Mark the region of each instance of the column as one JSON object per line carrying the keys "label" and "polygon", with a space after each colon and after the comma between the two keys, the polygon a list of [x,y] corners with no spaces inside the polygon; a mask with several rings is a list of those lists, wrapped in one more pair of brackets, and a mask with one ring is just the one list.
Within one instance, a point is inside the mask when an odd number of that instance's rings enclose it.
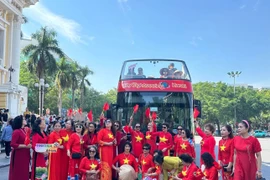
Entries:
{"label": "column", "polygon": [[12,49],[12,59],[11,63],[12,67],[16,70],[12,73],[12,82],[16,85],[20,84],[19,83],[19,79],[20,65],[20,42],[21,36],[20,38],[21,28],[21,21],[22,23],[21,17],[17,16],[16,15],[13,21],[13,32]]}
{"label": "column", "polygon": [[[7,25],[6,31],[6,35],[7,39],[6,40],[6,48],[5,61],[5,65],[7,68],[8,69],[12,64],[12,50],[13,52],[12,48],[13,34],[13,24],[14,14],[12,14],[8,13],[6,17],[7,17],[7,21],[8,21],[10,25],[8,27]],[[5,77],[5,83],[9,82],[9,73],[10,73],[9,71]]]}

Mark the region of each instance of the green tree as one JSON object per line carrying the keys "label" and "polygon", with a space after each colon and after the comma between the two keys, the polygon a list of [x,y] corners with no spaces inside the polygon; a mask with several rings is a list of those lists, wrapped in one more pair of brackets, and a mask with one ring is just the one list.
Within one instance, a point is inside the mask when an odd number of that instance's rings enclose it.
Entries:
{"label": "green tree", "polygon": [[28,66],[29,71],[32,73],[36,73],[38,78],[40,79],[44,79],[46,72],[49,74],[53,74],[55,73],[57,69],[56,60],[54,54],[58,55],[60,57],[64,57],[64,53],[62,51],[58,46],[58,42],[56,39],[57,34],[54,30],[50,30],[46,27],[42,27],[40,30],[33,34],[32,33],[32,38],[38,41],[38,45],[31,44],[25,47],[22,51],[22,52],[25,56],[29,57]]}
{"label": "green tree", "polygon": [[79,87],[80,85],[80,106],[83,110],[84,106],[84,99],[85,95],[86,87],[89,87],[91,84],[89,80],[87,78],[88,75],[92,75],[93,74],[93,70],[92,72],[86,65],[84,68],[83,66],[80,70],[79,76],[80,80]]}
{"label": "green tree", "polygon": [[71,82],[72,98],[72,109],[76,108],[75,107],[75,92],[77,88],[78,90],[79,84],[79,78],[80,68],[79,64],[75,61],[76,62],[72,62],[71,65],[70,72]]}
{"label": "green tree", "polygon": [[105,96],[107,100],[107,102],[112,103],[116,103],[117,95],[117,89],[115,88],[111,89],[105,94]]}
{"label": "green tree", "polygon": [[61,116],[62,108],[62,98],[63,90],[68,88],[71,87],[70,83],[71,79],[70,74],[70,65],[65,58],[61,58],[61,59],[57,64],[58,69],[55,80],[56,87],[58,88],[58,115]]}

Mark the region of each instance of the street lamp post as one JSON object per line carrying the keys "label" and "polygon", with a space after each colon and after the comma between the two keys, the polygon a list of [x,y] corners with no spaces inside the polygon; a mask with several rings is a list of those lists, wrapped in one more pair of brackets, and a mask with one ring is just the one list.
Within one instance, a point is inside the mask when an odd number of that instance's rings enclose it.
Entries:
{"label": "street lamp post", "polygon": [[[236,98],[236,86],[235,88],[236,77],[239,77],[242,72],[240,71],[234,71],[236,72],[232,71],[227,73],[230,77],[234,79],[234,98]],[[235,103],[234,110],[234,126],[236,127],[237,122],[236,113],[236,105]]]}
{"label": "street lamp post", "polygon": [[16,71],[15,70],[11,65],[8,70],[9,71],[10,71],[9,83],[10,82],[12,82],[12,78],[11,73]]}
{"label": "street lamp post", "polygon": [[45,83],[47,84],[44,83],[44,79],[40,79],[39,83],[35,83],[35,87],[38,87],[39,89],[39,115],[42,116],[43,116],[43,112],[44,100],[44,89],[49,87],[49,84]]}

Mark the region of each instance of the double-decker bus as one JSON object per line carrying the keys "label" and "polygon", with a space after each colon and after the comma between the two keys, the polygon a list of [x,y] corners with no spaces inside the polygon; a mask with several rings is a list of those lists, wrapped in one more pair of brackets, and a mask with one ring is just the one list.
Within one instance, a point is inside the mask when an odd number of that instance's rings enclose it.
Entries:
{"label": "double-decker bus", "polygon": [[141,123],[145,128],[147,125],[147,120],[145,114],[146,109],[149,108],[151,112],[155,112],[158,116],[156,122],[159,123],[167,122],[170,126],[174,128],[179,125],[181,125],[192,130],[194,129],[193,122],[193,92],[190,75],[187,67],[184,61],[180,60],[156,59],[142,59],[138,60],[130,60],[124,61],[122,68],[118,86],[117,103],[114,109],[114,118],[124,124],[128,123],[129,119],[133,112],[133,107],[138,104],[139,106],[138,112],[134,116],[134,123]]}

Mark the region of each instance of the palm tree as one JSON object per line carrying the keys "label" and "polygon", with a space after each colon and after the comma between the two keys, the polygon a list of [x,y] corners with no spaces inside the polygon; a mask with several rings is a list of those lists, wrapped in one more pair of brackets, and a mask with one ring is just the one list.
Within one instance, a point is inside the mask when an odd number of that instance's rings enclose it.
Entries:
{"label": "palm tree", "polygon": [[41,30],[36,32],[37,33],[32,34],[32,38],[37,40],[39,45],[35,45],[31,44],[25,47],[21,52],[25,55],[23,56],[29,57],[28,66],[29,71],[32,73],[36,73],[39,79],[44,79],[45,75],[45,73],[53,74],[55,73],[57,69],[56,60],[54,55],[58,55],[60,58],[64,57],[64,53],[62,51],[58,46],[58,42],[56,39],[57,34],[54,30],[50,30],[46,27],[42,27]]}
{"label": "palm tree", "polygon": [[92,75],[93,73],[92,69],[91,71],[86,65],[85,67],[81,68],[79,76],[80,76],[80,85],[79,83],[80,89],[80,106],[83,110],[84,101],[84,97],[85,95],[86,86],[90,86],[91,84],[88,79],[85,78],[89,75]]}
{"label": "palm tree", "polygon": [[58,112],[59,116],[61,116],[62,108],[62,96],[63,90],[70,87],[71,86],[70,81],[71,81],[70,72],[70,68],[71,68],[69,63],[67,62],[66,58],[61,58],[59,62],[57,64],[58,70],[56,76],[55,82],[58,89]]}
{"label": "palm tree", "polygon": [[78,89],[79,80],[78,82],[79,77],[78,76],[80,71],[80,67],[77,62],[72,62],[71,64],[70,73],[71,81],[72,97],[72,109],[76,108],[75,107],[75,90]]}
{"label": "palm tree", "polygon": [[[22,17],[23,23],[23,24],[28,23],[28,18],[27,17],[23,15]],[[22,39],[24,35],[22,31],[21,30],[20,37],[21,35],[21,39]]]}
{"label": "palm tree", "polygon": [[[32,33],[32,38],[37,40],[38,44],[36,45],[31,44],[25,47],[22,51],[23,55],[30,58],[29,59],[28,64],[28,68],[31,73],[36,73],[37,76],[40,81],[40,83],[42,79],[44,82],[45,74],[49,74],[51,75],[55,73],[57,69],[56,61],[55,56],[56,55],[60,56],[61,58],[64,57],[64,53],[62,51],[58,46],[58,42],[56,39],[57,35],[55,31],[47,29],[47,27],[42,27],[40,30],[33,34]],[[42,115],[43,113],[43,104],[44,94],[43,92],[44,90],[42,86],[40,86],[39,94],[39,108],[40,106],[39,114]]]}

